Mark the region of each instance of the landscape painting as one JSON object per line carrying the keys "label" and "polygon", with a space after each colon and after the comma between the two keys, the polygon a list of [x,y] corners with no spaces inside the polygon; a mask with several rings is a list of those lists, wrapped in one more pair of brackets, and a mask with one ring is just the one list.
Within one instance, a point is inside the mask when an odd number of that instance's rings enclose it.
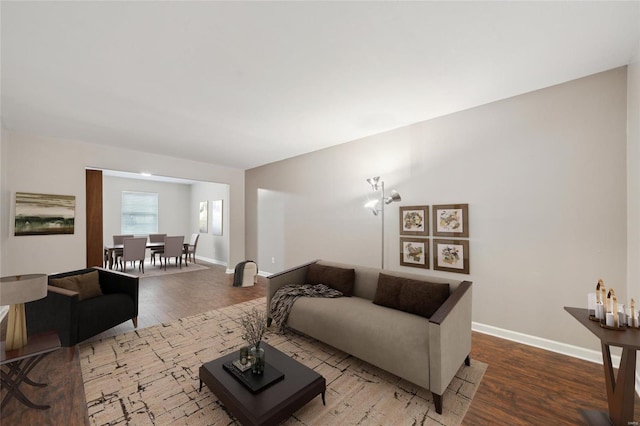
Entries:
{"label": "landscape painting", "polygon": [[17,192],[15,204],[15,236],[62,234],[74,234],[75,202],[75,196],[27,193]]}

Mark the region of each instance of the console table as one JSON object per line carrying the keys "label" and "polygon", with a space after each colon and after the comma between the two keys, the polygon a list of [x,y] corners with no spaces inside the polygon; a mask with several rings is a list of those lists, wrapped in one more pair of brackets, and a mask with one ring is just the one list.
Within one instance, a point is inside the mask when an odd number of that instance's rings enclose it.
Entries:
{"label": "console table", "polygon": [[0,364],[3,368],[0,371],[0,375],[2,387],[7,389],[7,393],[3,399],[1,404],[2,408],[13,396],[27,407],[38,409],[46,409],[51,407],[48,405],[38,405],[29,400],[19,388],[23,381],[31,386],[42,387],[47,385],[44,383],[38,383],[33,381],[27,376],[34,367],[45,357],[52,352],[60,348],[61,346],[57,333],[52,331],[45,333],[32,335],[28,336],[27,346],[9,351],[5,350],[5,341],[0,342]]}
{"label": "console table", "polygon": [[[600,339],[602,349],[609,413],[594,411],[582,411],[583,416],[591,425],[606,425],[625,426],[633,424],[635,389],[636,351],[640,349],[640,328],[630,328],[624,331],[606,329],[600,326],[599,322],[590,320],[588,310],[583,308],[565,307],[564,309],[585,327]],[[622,355],[617,377],[615,377],[611,356],[610,346],[622,347]]]}

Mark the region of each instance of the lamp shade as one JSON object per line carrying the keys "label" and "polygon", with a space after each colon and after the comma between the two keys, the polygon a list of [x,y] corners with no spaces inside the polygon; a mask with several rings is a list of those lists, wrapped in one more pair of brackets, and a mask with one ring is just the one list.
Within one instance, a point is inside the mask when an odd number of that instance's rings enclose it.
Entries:
{"label": "lamp shade", "polygon": [[373,191],[378,190],[378,185],[380,180],[380,176],[375,176],[377,177],[368,178],[367,181],[372,187]]}
{"label": "lamp shade", "polygon": [[370,201],[365,204],[365,208],[367,208],[376,216],[377,216],[379,211],[378,208],[379,200],[375,199]]}
{"label": "lamp shade", "polygon": [[397,202],[401,201],[401,197],[399,193],[397,191],[393,190],[392,191],[389,197],[385,198],[385,204],[389,204],[392,202]]}
{"label": "lamp shade", "polygon": [[0,278],[0,306],[12,305],[24,303],[43,298],[47,296],[47,290],[48,280],[46,274],[27,274]]}

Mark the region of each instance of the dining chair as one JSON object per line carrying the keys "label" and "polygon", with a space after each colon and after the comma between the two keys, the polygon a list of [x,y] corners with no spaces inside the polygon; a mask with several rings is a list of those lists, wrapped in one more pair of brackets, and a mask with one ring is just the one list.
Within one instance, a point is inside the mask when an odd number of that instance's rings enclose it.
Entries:
{"label": "dining chair", "polygon": [[[122,245],[124,241],[125,238],[132,238],[135,236],[132,234],[124,234],[120,235],[113,235],[113,244],[116,245]],[[117,265],[119,264],[119,259],[123,254],[123,249],[116,249],[114,250],[113,251],[113,256],[114,264]]]}
{"label": "dining chair", "polygon": [[198,241],[200,233],[195,233],[190,236],[192,237],[191,238],[189,244],[184,246],[185,263],[186,265],[189,258],[192,262],[195,263],[195,254]]}
{"label": "dining chair", "polygon": [[[149,242],[152,243],[164,243],[164,238],[168,235],[166,234],[149,234]],[[153,264],[155,265],[156,259],[155,260],[155,255],[163,251],[163,248],[159,247],[155,248],[150,248],[151,254],[151,259]]]}
{"label": "dining chair", "polygon": [[167,236],[164,240],[164,248],[163,252],[159,253],[160,257],[161,265],[162,267],[162,258],[165,261],[164,266],[165,271],[170,258],[175,257],[176,261],[176,267],[178,267],[178,261],[181,269],[182,266],[182,257],[184,241],[184,236]]}
{"label": "dining chair", "polygon": [[124,238],[123,256],[120,259],[120,267],[122,272],[126,272],[126,263],[130,261],[134,262],[134,268],[135,266],[135,261],[139,261],[138,269],[144,274],[144,262],[146,255],[146,249],[147,237],[140,237],[136,238]]}

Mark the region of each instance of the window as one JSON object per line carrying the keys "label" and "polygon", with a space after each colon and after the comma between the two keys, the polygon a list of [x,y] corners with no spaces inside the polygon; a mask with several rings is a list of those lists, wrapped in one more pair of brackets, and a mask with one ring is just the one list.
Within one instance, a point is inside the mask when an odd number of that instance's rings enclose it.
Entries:
{"label": "window", "polygon": [[121,232],[124,234],[132,234],[137,235],[154,233],[158,233],[158,193],[135,192],[127,191],[122,191],[121,222]]}

